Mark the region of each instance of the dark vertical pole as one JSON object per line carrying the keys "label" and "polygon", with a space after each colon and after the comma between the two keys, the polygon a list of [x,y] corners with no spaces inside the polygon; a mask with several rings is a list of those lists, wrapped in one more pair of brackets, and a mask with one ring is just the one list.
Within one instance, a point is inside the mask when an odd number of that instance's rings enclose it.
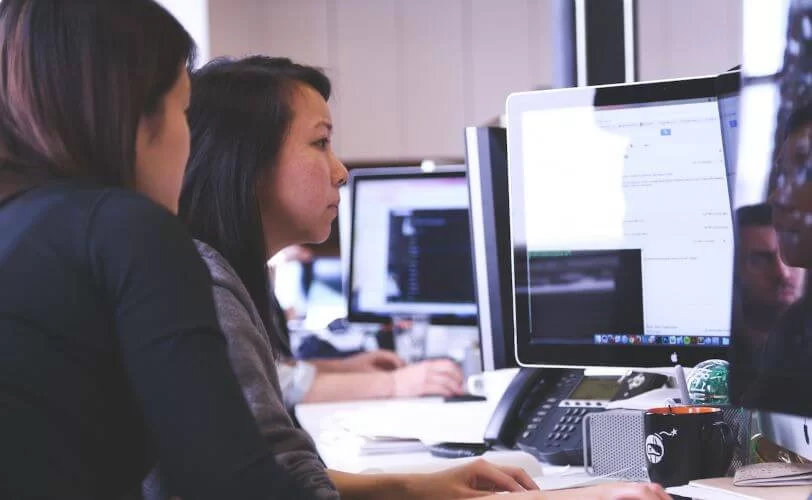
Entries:
{"label": "dark vertical pole", "polygon": [[576,84],[581,85],[597,85],[636,81],[636,31],[636,0],[569,0],[574,12]]}
{"label": "dark vertical pole", "polygon": [[573,0],[552,0],[552,28],[553,72],[553,88],[564,88],[576,86],[576,42],[575,19],[575,5]]}

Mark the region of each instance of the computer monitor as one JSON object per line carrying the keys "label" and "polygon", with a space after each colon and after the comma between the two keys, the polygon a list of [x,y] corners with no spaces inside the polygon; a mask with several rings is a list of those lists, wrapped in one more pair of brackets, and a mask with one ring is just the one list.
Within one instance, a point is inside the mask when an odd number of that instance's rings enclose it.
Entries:
{"label": "computer monitor", "polygon": [[511,227],[514,275],[516,354],[520,365],[652,367],[679,363],[690,366],[710,358],[726,358],[729,342],[733,252],[733,231],[724,150],[715,76],[698,78],[513,94],[507,100]]}
{"label": "computer monitor", "polygon": [[479,331],[483,370],[487,371],[518,366],[514,355],[513,326],[513,307],[511,253],[508,194],[507,149],[506,129],[499,127],[466,127],[465,132],[466,160],[470,198],[471,232],[472,253],[474,262]]}
{"label": "computer monitor", "polygon": [[356,169],[351,172],[350,183],[352,210],[348,320],[355,322],[381,323],[389,321],[393,315],[408,314],[429,315],[432,322],[454,325],[475,325],[476,317],[468,208],[469,202],[464,166],[439,166],[430,172],[417,168],[380,168]]}
{"label": "computer monitor", "polygon": [[730,382],[731,397],[734,404],[760,410],[762,433],[771,440],[812,460],[811,432],[807,417],[812,417],[812,402],[805,390],[812,385],[812,302],[808,272],[812,264],[812,105],[812,7],[806,2],[745,2],[744,15],[740,140],[734,200],[737,234]]}

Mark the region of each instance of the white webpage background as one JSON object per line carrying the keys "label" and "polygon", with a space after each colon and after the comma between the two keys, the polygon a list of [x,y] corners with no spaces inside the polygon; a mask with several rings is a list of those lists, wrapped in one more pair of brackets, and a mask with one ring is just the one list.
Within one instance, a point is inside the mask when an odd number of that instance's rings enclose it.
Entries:
{"label": "white webpage background", "polygon": [[376,180],[372,179],[357,182],[355,193],[355,213],[353,266],[354,290],[358,292],[358,306],[361,312],[385,314],[403,313],[438,314],[475,314],[476,304],[408,303],[386,301],[388,273],[389,221],[390,212],[394,210],[439,209],[467,209],[469,204],[467,182],[464,177],[445,178],[439,177]]}
{"label": "white webpage background", "polygon": [[526,216],[526,239],[528,251],[641,249],[645,334],[670,335],[729,335],[733,256],[733,237],[718,107],[715,101],[593,110],[589,107],[525,112],[522,117],[522,167]]}

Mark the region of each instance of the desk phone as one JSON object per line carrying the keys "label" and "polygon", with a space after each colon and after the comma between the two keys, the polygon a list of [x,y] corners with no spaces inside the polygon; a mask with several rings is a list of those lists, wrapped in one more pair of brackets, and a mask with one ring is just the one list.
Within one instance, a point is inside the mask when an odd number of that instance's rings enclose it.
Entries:
{"label": "desk phone", "polygon": [[663,385],[668,380],[665,376],[653,374],[631,374],[620,380],[616,377],[585,377],[583,370],[522,368],[506,390],[489,423],[484,438],[486,443],[496,448],[503,447],[520,449],[533,455],[540,461],[554,465],[583,465],[582,425],[585,416],[590,413],[604,411],[610,401],[627,398]]}

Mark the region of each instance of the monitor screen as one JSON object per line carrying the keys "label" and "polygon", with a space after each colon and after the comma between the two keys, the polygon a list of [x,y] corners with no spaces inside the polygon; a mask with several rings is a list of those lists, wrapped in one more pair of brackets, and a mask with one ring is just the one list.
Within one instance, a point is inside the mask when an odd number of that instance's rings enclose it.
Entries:
{"label": "monitor screen", "polygon": [[383,322],[398,314],[427,314],[435,321],[453,324],[475,324],[476,314],[470,240],[468,189],[464,169],[459,167],[447,168],[428,173],[417,169],[381,169],[354,170],[351,177],[352,221],[351,238],[349,320],[360,322]]}
{"label": "monitor screen", "polygon": [[[812,264],[812,26],[812,9],[807,2],[771,2],[760,5],[746,5],[744,31],[745,36],[742,75],[740,144],[734,201],[736,222],[736,260],[734,268],[734,304],[732,318],[733,348],[731,354],[730,391],[734,404],[758,409],[812,417],[812,402],[798,390],[812,385],[812,302],[808,272]],[[792,432],[782,435],[769,428],[769,437],[798,452],[800,447],[811,457],[809,432],[805,422],[796,426],[804,440],[794,440]]]}
{"label": "monitor screen", "polygon": [[520,365],[580,365],[661,366],[679,362],[688,365],[710,358],[725,358],[729,341],[733,251],[733,231],[716,77],[515,94],[508,98],[508,139],[516,312],[516,348]]}

